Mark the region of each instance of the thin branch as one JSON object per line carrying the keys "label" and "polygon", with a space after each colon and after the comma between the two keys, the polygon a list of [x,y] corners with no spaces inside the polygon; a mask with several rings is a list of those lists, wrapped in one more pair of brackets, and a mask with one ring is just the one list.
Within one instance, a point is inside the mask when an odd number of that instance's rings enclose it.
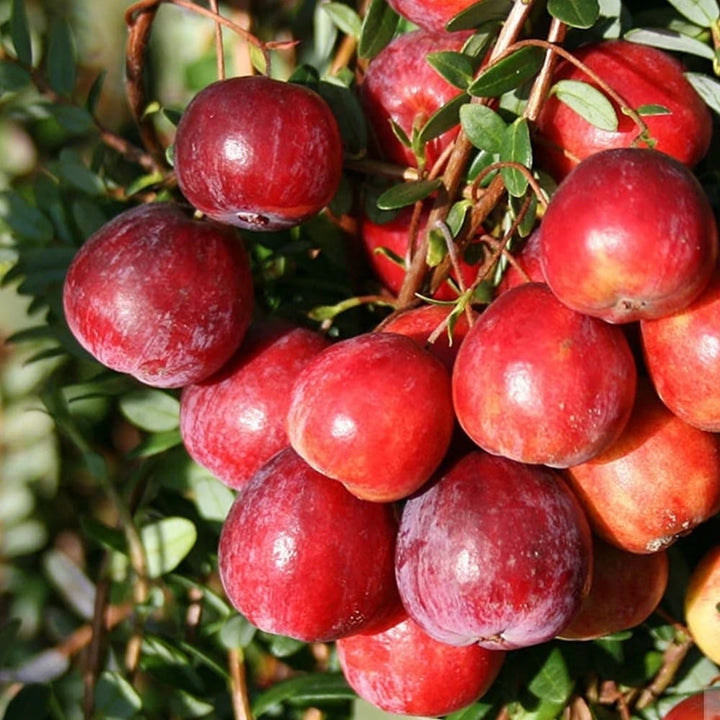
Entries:
{"label": "thin branch", "polygon": [[245,666],[243,654],[239,649],[230,649],[228,652],[228,665],[230,674],[231,686],[231,694],[233,713],[235,720],[252,720],[252,714],[248,694],[247,683],[245,673]]}
{"label": "thin branch", "polygon": [[[223,38],[222,29],[222,25],[217,21],[215,21],[215,38],[216,50],[217,76],[219,80],[225,79],[226,75]],[[210,9],[217,15],[219,15],[218,0],[210,0]]]}

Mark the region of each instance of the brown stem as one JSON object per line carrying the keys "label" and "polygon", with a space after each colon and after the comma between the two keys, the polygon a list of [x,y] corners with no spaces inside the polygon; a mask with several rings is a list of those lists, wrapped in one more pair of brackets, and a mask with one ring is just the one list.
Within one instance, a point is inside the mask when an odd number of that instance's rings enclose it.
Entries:
{"label": "brown stem", "polygon": [[559,55],[581,70],[607,95],[619,106],[622,112],[632,119],[639,129],[637,139],[646,136],[649,132],[647,124],[635,109],[630,106],[624,98],[595,72],[562,47],[546,40],[534,38],[517,41],[508,47],[498,60],[499,61],[512,54],[523,47],[530,46],[540,47]]}
{"label": "brown stem", "polygon": [[[469,140],[461,128],[456,139],[443,176],[443,186],[439,189],[427,226],[431,227],[438,221],[444,222],[452,204],[457,197],[473,147]],[[492,64],[516,40],[534,4],[534,0],[516,0],[501,30],[487,61]],[[427,245],[427,233],[423,233],[419,246],[406,275],[398,297],[400,309],[412,302],[425,280],[428,270],[425,260]],[[449,263],[441,263],[432,273],[431,288],[437,288],[444,280],[449,269]],[[497,193],[496,202],[503,196],[501,192]],[[485,97],[476,102],[489,102]]]}
{"label": "brown stem", "polygon": [[[94,712],[94,704],[95,686],[100,669],[102,652],[107,624],[108,604],[110,585],[109,579],[104,576],[96,586],[92,624],[92,633],[86,658],[83,676],[84,691],[83,704],[83,717],[87,720],[91,720]],[[104,564],[106,567],[108,555],[106,555]]]}
{"label": "brown stem", "polygon": [[129,30],[126,44],[125,79],[126,95],[131,112],[137,126],[142,144],[158,164],[166,164],[164,148],[158,137],[154,121],[144,113],[149,103],[146,96],[143,75],[152,26],[159,7],[159,2],[144,3],[142,8],[138,8],[139,3],[131,7],[125,17]]}
{"label": "brown stem", "polygon": [[247,685],[245,673],[245,665],[242,652],[238,649],[230,649],[228,652],[228,665],[230,673],[231,687],[231,696],[233,709],[233,713],[235,720],[252,720],[252,714],[249,701]]}
{"label": "brown stem", "polygon": [[[553,79],[553,73],[558,61],[557,53],[547,50],[543,65],[531,89],[524,115],[532,124],[536,121],[542,106],[548,95]],[[547,37],[548,42],[557,45],[563,42],[567,33],[567,25],[553,17]]]}
{"label": "brown stem", "polygon": [[635,703],[636,709],[642,709],[652,704],[670,685],[673,681],[681,664],[694,644],[692,638],[688,637],[680,642],[669,646],[664,653],[662,666],[650,684],[642,692]]}
{"label": "brown stem", "polygon": [[[215,21],[215,38],[216,50],[217,76],[219,80],[225,79],[226,75],[222,26],[218,21]],[[218,0],[210,0],[210,8],[215,15],[219,15]]]}

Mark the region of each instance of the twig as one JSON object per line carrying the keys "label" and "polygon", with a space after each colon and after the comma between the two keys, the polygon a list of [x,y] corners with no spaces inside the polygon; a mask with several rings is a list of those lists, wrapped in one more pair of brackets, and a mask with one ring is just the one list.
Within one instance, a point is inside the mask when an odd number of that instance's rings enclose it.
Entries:
{"label": "twig", "polygon": [[672,644],[665,650],[662,666],[650,684],[642,691],[634,705],[638,709],[642,709],[652,704],[669,687],[686,656],[694,644],[692,638],[686,637],[681,642]]}
{"label": "twig", "polygon": [[[225,79],[226,75],[222,26],[220,22],[215,21],[215,36],[216,50],[217,76],[219,80]],[[217,15],[219,15],[218,0],[210,0],[210,9]]]}
{"label": "twig", "polygon": [[252,720],[252,714],[249,701],[245,670],[244,658],[241,650],[234,648],[228,651],[228,665],[230,673],[232,706],[235,720]]}

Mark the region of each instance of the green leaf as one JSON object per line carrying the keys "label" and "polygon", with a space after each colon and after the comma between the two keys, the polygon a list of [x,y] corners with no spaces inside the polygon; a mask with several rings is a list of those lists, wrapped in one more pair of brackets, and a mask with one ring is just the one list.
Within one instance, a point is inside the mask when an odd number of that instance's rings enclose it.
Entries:
{"label": "green leaf", "polygon": [[478,75],[477,79],[469,86],[468,91],[470,95],[478,97],[498,97],[518,87],[531,78],[537,73],[542,65],[544,53],[540,48],[532,46],[525,46],[499,62],[494,63]]}
{"label": "green leaf", "polygon": [[120,399],[120,409],[127,420],[140,429],[151,432],[164,432],[174,430],[179,427],[179,420],[180,404],[176,397],[160,390],[148,388],[142,388],[128,394]]}
{"label": "green leaf", "polygon": [[429,63],[440,75],[452,85],[463,90],[467,88],[473,80],[474,72],[474,66],[471,58],[461,52],[447,51],[434,52],[429,53],[426,58]]}
{"label": "green leaf", "polygon": [[14,92],[22,89],[31,84],[31,77],[29,72],[15,63],[9,60],[0,60],[0,92]]}
{"label": "green leaf", "polygon": [[149,578],[155,578],[173,570],[187,555],[195,544],[197,537],[197,532],[193,523],[185,517],[169,517],[143,526],[140,531],[140,535],[147,559],[147,570]]}
{"label": "green leaf", "polygon": [[22,624],[22,621],[18,618],[13,618],[3,622],[0,626],[0,667],[4,666],[8,651],[12,648]]}
{"label": "green leaf", "polygon": [[636,111],[640,116],[644,117],[666,115],[672,114],[671,110],[664,106],[656,104],[647,104],[637,107]]}
{"label": "green leaf", "polygon": [[353,699],[356,695],[341,674],[311,674],[284,681],[276,684],[269,690],[261,694],[255,701],[252,709],[253,717],[257,718],[274,709],[283,702],[289,702],[295,705],[309,704],[319,701]]}
{"label": "green leaf", "polygon": [[51,689],[49,685],[34,684],[29,684],[22,687],[9,703],[6,708],[3,720],[28,720],[31,718],[34,720],[49,720],[50,716],[48,712],[51,693]]}
{"label": "green leaf", "polygon": [[321,5],[322,9],[330,16],[334,24],[344,33],[355,38],[359,38],[362,30],[362,21],[359,15],[348,5],[338,2],[328,2]]}
{"label": "green leaf", "polygon": [[74,43],[69,23],[63,18],[56,18],[51,24],[49,34],[47,54],[47,69],[49,85],[60,95],[69,96],[74,89],[76,81],[76,68]]}
{"label": "green leaf", "polygon": [[705,74],[701,73],[687,72],[685,76],[695,89],[704,101],[715,113],[720,114],[720,82],[717,80]]}
{"label": "green leaf", "polygon": [[624,36],[626,40],[655,47],[673,52],[688,53],[712,61],[715,56],[713,49],[705,43],[682,33],[668,29],[660,28],[637,28],[628,31]]}
{"label": "green leaf", "polygon": [[32,44],[24,0],[12,0],[10,19],[10,36],[17,56],[20,61],[28,66],[32,66]]}
{"label": "green leaf", "polygon": [[487,106],[471,102],[460,109],[460,119],[463,130],[472,144],[477,148],[492,153],[499,153],[502,141],[507,125],[500,115]]}
{"label": "green leaf", "polygon": [[[532,166],[532,147],[528,123],[525,118],[517,118],[505,131],[502,140],[500,151],[500,159],[504,162],[516,162],[528,168]],[[501,173],[507,189],[511,196],[520,197],[526,192],[528,185],[528,179],[521,171],[513,168],[502,168]]]}
{"label": "green leaf", "polygon": [[95,715],[106,720],[130,720],[142,707],[142,701],[141,697],[131,684],[117,672],[105,671],[99,676],[95,689]]}
{"label": "green leaf", "polygon": [[195,504],[201,517],[207,520],[222,522],[225,518],[236,496],[228,487],[199,465],[193,463],[188,472],[188,477]]}
{"label": "green leaf", "polygon": [[14,191],[9,190],[0,193],[0,218],[19,239],[35,244],[43,244],[52,240],[54,233],[53,225],[45,215],[21,195]]}
{"label": "green leaf", "polygon": [[316,90],[329,105],[338,124],[346,151],[358,156],[365,150],[368,140],[368,133],[366,119],[359,100],[356,93],[348,88],[328,82],[321,82],[317,84]]}
{"label": "green leaf", "polygon": [[558,20],[572,27],[583,29],[587,29],[592,27],[598,19],[600,12],[600,8],[598,0],[548,0],[547,8],[549,13]]}
{"label": "green leaf", "polygon": [[184,718],[198,718],[207,717],[215,709],[215,705],[199,698],[189,693],[182,689],[177,689],[170,698],[170,710],[173,716]]}
{"label": "green leaf", "polygon": [[708,28],[720,18],[720,9],[717,0],[667,0],[681,15],[700,27]]}
{"label": "green leaf", "polygon": [[93,114],[101,97],[104,84],[107,75],[107,71],[103,70],[98,75],[92,83],[88,92],[85,109],[86,109],[88,113]]}
{"label": "green leaf", "polygon": [[127,455],[127,459],[135,459],[151,457],[162,453],[181,444],[182,440],[179,430],[172,430],[165,432],[153,433],[132,449]]}
{"label": "green leaf", "polygon": [[375,57],[390,41],[393,37],[400,21],[400,16],[383,0],[372,0],[364,19],[358,43],[358,57],[369,60]]}
{"label": "green leaf", "polygon": [[420,131],[418,137],[418,141],[423,144],[439,136],[455,127],[459,122],[460,112],[461,108],[469,101],[469,97],[465,93],[461,93],[437,110],[427,121]]}
{"label": "green leaf", "polygon": [[442,185],[442,180],[438,178],[434,180],[422,180],[404,183],[393,186],[381,194],[377,201],[377,207],[382,210],[387,210],[398,209],[413,204],[418,201],[426,198],[430,195]]}
{"label": "green leaf", "polygon": [[551,649],[539,670],[528,684],[528,689],[536,697],[555,704],[564,705],[571,696],[574,686],[574,681],[570,673],[561,649],[557,647]]}
{"label": "green leaf", "polygon": [[560,101],[572,108],[575,112],[592,125],[600,129],[610,132],[618,131],[618,118],[612,103],[600,90],[586,82],[574,80],[560,80],[553,86],[552,91]]}
{"label": "green leaf", "polygon": [[110,527],[90,516],[85,515],[80,517],[79,522],[85,536],[93,540],[104,547],[122,553],[127,553],[127,546],[124,532],[118,528],[114,528]]}
{"label": "green leaf", "polygon": [[46,106],[48,112],[65,131],[72,135],[86,135],[95,129],[95,124],[94,120],[90,114],[85,108],[72,105],[51,104]]}
{"label": "green leaf", "polygon": [[257,628],[240,614],[235,614],[227,619],[221,628],[219,634],[219,638],[221,643],[226,649],[245,648],[251,643],[257,632]]}
{"label": "green leaf", "polygon": [[447,23],[446,29],[450,31],[471,30],[496,21],[503,21],[507,19],[507,16],[513,4],[513,0],[482,0],[470,6],[454,17]]}

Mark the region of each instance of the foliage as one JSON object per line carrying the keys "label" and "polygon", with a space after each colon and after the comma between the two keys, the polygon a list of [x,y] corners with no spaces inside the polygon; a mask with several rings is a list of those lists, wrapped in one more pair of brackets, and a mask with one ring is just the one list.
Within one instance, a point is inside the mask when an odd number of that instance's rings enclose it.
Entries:
{"label": "foliage", "polygon": [[[62,318],[61,287],[68,264],[83,241],[104,222],[132,204],[178,196],[168,161],[147,147],[126,107],[119,122],[104,111],[106,75],[79,52],[83,22],[27,0],[11,0],[1,5],[0,132],[16,145],[0,163],[0,194],[3,332],[9,335],[1,360],[2,438],[0,513],[0,712],[6,720],[21,718],[239,718],[248,702],[254,717],[349,717],[357,713],[354,694],[342,678],[332,645],[312,646],[260,632],[230,609],[215,574],[219,528],[234,494],[186,456],[179,437],[177,392],[150,389],[102,368],[75,343]],[[259,307],[343,338],[376,326],[392,305],[358,268],[359,259],[346,239],[343,218],[360,205],[381,216],[432,195],[442,182],[425,170],[403,183],[375,172],[367,160],[368,133],[356,98],[357,73],[405,24],[383,0],[366,2],[254,2],[253,33],[268,42],[294,36],[297,48],[264,46],[274,75],[312,85],[327,99],[340,121],[348,157],[345,180],[328,213],[292,230],[249,238]],[[624,715],[654,720],[683,695],[709,685],[720,671],[694,648],[682,625],[682,597],[689,571],[720,529],[717,517],[671,549],[672,578],[659,612],[635,630],[589,643],[555,642],[512,654],[496,684],[482,701],[454,715],[453,720],[495,717],[502,709],[514,720],[546,720],[567,712],[576,717]],[[540,44],[516,46],[478,72],[479,61],[494,40],[513,3],[487,0],[457,17],[453,26],[478,29],[463,53],[435,53],[432,66],[464,93],[406,142],[422,156],[423,143],[459,122],[472,147],[467,179],[488,187],[497,176],[513,198],[485,215],[491,236],[510,243],[526,235],[542,208],[536,193],[552,193],[551,184],[533,169],[532,137],[526,109],[546,52]],[[716,78],[720,14],[715,0],[620,4],[614,0],[535,1],[526,37],[542,39],[550,16],[569,26],[568,47],[592,37],[626,37],[672,50],[686,63],[690,80],[713,110],[720,113],[720,85]],[[167,6],[156,20],[171,35],[186,24],[207,40],[188,58],[168,58],[160,41],[152,41],[145,81],[151,89],[143,120],[171,157],[172,123],[192,93],[214,78],[216,55],[213,21]],[[615,127],[615,111],[606,96],[587,84],[566,81],[551,91],[598,127]],[[719,152],[715,146],[697,172],[717,210]],[[456,204],[448,232],[457,240],[466,230],[469,203],[464,199]],[[258,48],[228,34],[226,49],[247,54],[249,65],[263,65]],[[181,90],[164,97],[163,79],[171,73]],[[487,277],[498,277],[496,257],[487,264]],[[499,98],[494,110],[471,99]]]}

